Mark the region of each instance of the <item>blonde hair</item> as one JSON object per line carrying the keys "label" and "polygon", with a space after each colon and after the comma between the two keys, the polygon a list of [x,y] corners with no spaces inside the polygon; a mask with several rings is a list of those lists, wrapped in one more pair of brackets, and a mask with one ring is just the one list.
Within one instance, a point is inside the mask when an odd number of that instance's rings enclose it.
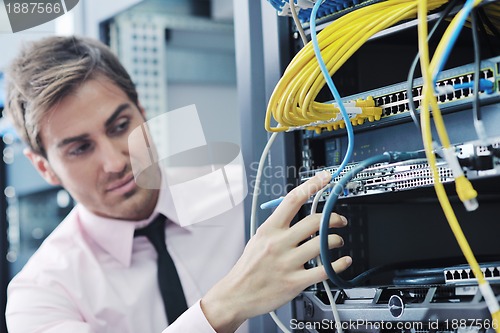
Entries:
{"label": "blonde hair", "polygon": [[5,112],[11,119],[18,133],[34,152],[46,156],[44,148],[39,135],[41,122],[49,110],[67,95],[75,91],[81,84],[97,75],[101,75],[107,78],[123,90],[133,103],[138,104],[138,98],[136,88],[129,75],[118,59],[106,45],[92,38],[74,37],[49,37],[33,43],[24,48],[10,66],[6,74],[6,99]]}

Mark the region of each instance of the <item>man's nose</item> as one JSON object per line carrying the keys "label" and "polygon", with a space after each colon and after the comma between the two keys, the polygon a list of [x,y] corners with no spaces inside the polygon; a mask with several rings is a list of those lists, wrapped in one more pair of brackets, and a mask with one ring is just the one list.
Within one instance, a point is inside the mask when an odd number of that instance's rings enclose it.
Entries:
{"label": "man's nose", "polygon": [[124,170],[125,167],[128,162],[128,156],[125,148],[119,143],[112,140],[104,140],[101,145],[101,159],[103,164],[103,168],[106,173],[118,173]]}

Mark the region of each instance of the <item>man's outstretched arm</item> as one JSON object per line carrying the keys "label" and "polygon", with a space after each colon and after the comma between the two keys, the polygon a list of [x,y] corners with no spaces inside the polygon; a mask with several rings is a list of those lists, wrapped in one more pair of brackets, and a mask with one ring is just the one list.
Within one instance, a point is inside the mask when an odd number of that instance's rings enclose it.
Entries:
{"label": "man's outstretched arm", "polygon": [[[321,214],[309,216],[290,227],[291,221],[305,202],[330,181],[331,175],[327,172],[322,172],[291,191],[270,217],[259,227],[254,237],[249,240],[242,255],[232,270],[201,299],[201,307],[208,321],[217,333],[234,332],[246,319],[275,310],[298,295],[304,289],[327,278],[325,270],[321,266],[305,270],[304,264],[319,254],[319,237],[309,238],[319,230]],[[343,257],[331,264],[337,272],[345,270],[352,262],[351,257]],[[330,227],[344,227],[348,220],[337,214],[331,214]],[[343,246],[343,239],[337,235],[329,235],[329,246],[333,248]]]}

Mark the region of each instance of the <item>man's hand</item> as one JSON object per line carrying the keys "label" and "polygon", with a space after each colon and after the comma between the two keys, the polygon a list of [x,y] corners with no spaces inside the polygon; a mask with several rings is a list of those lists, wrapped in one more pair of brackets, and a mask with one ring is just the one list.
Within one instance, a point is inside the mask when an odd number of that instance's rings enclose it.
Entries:
{"label": "man's hand", "polygon": [[[302,205],[315,193],[327,184],[332,176],[325,170],[291,191],[268,219],[259,227],[254,237],[249,240],[241,257],[231,271],[208,292],[202,300],[201,305],[206,317],[214,329],[219,333],[234,332],[241,323],[251,317],[275,310],[298,295],[304,289],[327,278],[324,268],[320,266],[309,269],[304,268],[305,263],[319,254],[319,236],[309,240],[310,236],[316,233],[319,229],[321,215],[317,214],[309,216],[290,227],[290,223]],[[343,257],[331,264],[337,273],[348,268],[353,260],[349,257]],[[344,227],[347,223],[347,219],[337,214],[332,214],[330,220],[330,227]],[[330,248],[342,247],[343,242],[339,235],[329,235],[329,242]]]}

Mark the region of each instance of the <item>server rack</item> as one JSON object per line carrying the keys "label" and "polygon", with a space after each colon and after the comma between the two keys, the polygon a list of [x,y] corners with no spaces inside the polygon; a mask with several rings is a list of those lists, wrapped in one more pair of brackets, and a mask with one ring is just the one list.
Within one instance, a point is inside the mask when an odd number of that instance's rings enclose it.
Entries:
{"label": "server rack", "polygon": [[[461,263],[461,254],[438,205],[432,187],[412,184],[410,190],[384,194],[356,195],[340,200],[337,210],[350,218],[350,226],[342,233],[348,249],[334,255],[351,254],[355,263],[343,276],[348,279],[374,266],[414,261],[420,263],[433,261],[436,265]],[[408,307],[412,320],[430,321],[441,315],[457,319],[473,316],[484,319],[488,313],[479,293],[469,290],[440,288],[427,286],[423,289],[395,288],[388,275],[370,281],[367,288],[356,288],[349,290],[334,288],[336,300],[340,306],[341,319],[364,318],[374,320],[395,320],[389,310],[389,297],[396,294],[403,300],[417,303]],[[410,64],[417,51],[415,29],[404,28],[371,40],[333,76],[343,96],[350,96],[354,99],[363,92],[387,88],[404,81]],[[266,180],[270,184],[297,184],[308,176],[307,172],[338,165],[347,148],[345,130],[319,133],[297,131],[285,134],[270,152],[268,166],[286,168],[293,165],[296,170],[307,170],[303,173],[287,174],[285,179],[272,176]],[[263,67],[265,101],[260,97],[252,101],[253,105],[243,102],[240,106],[242,114],[253,127],[262,128],[264,111],[270,95],[289,61],[297,52],[299,42],[290,19],[278,16],[267,8],[271,5],[266,1],[261,1],[260,16],[262,23]],[[421,137],[410,118],[398,114],[400,110],[389,107],[384,110],[386,119],[379,123],[372,123],[356,128],[355,162],[388,150],[407,150],[422,149]],[[480,210],[472,214],[468,213],[459,205],[456,197],[452,198],[466,233],[478,255],[486,257],[500,253],[496,240],[500,227],[494,222],[495,207],[500,199],[498,188],[498,176],[473,180],[479,194]],[[310,290],[304,291],[280,316],[285,324],[292,318],[305,323],[333,319],[322,286],[313,286]],[[472,117],[468,106],[449,107],[445,119],[452,142],[458,145],[475,140],[476,136],[470,124]],[[473,62],[470,36],[463,32],[457,44],[458,52],[450,57],[447,68],[463,68]],[[498,101],[497,97],[482,109],[488,133],[491,137],[499,136]],[[255,133],[244,135],[243,146],[249,156],[245,161],[256,161],[267,137],[265,133],[259,134],[259,141],[255,141]],[[483,60],[491,56],[491,67],[495,76],[494,81],[498,90],[498,54],[483,48]],[[249,87],[240,86],[242,96],[260,88],[258,83]],[[259,222],[264,222],[268,212],[259,211]],[[297,332],[317,332],[312,328],[304,327]],[[327,94],[319,94],[324,101],[332,97]],[[302,215],[307,214],[309,205],[302,210]],[[238,64],[238,73],[243,73],[242,65]],[[247,38],[248,45],[255,45],[254,41]],[[491,275],[498,274],[495,268],[491,268]],[[432,216],[421,222],[420,216]],[[279,330],[268,325],[268,331]],[[261,203],[271,198],[263,196]],[[419,242],[432,246],[417,246]],[[326,328],[318,332],[330,332]],[[457,290],[465,295],[456,295]]]}

